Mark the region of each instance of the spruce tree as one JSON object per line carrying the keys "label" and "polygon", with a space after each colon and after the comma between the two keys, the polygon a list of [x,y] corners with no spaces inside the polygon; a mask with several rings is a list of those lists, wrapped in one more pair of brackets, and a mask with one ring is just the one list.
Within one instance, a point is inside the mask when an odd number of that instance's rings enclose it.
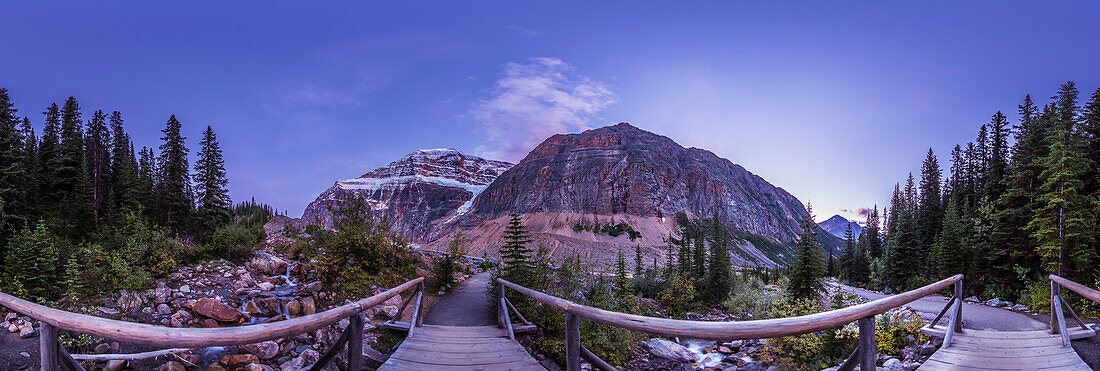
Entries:
{"label": "spruce tree", "polygon": [[673,245],[673,238],[670,232],[667,239],[666,262],[666,267],[664,277],[666,280],[670,279],[675,273],[675,257],[676,257]]}
{"label": "spruce tree", "polygon": [[157,184],[159,191],[161,219],[166,227],[177,233],[186,232],[190,226],[190,218],[193,206],[190,188],[190,180],[188,160],[188,151],[185,146],[185,138],[180,134],[181,124],[172,114],[163,131],[163,142],[159,148],[160,153]]}
{"label": "spruce tree", "polygon": [[710,250],[708,266],[707,287],[707,295],[711,300],[711,304],[719,304],[728,298],[732,285],[730,278],[731,270],[732,266],[728,249],[729,244],[727,234],[724,226],[716,215],[710,220],[711,228],[712,242],[710,246]]}
{"label": "spruce tree", "polygon": [[[917,207],[916,222],[918,237],[917,245],[914,253],[921,257],[931,256],[932,247],[942,225],[941,187],[941,171],[936,157],[932,149],[930,148],[922,165],[921,173],[919,203]],[[919,259],[922,264],[920,272],[927,272],[932,266],[930,259]]]}
{"label": "spruce tree", "polygon": [[[27,211],[29,216],[36,218],[41,214],[41,190],[40,179],[38,175],[40,172],[38,146],[36,135],[29,119],[24,116],[21,127],[23,141],[23,168],[27,173],[27,179],[25,199],[28,203],[28,207]],[[32,218],[28,218],[26,225],[29,225]]]}
{"label": "spruce tree", "polygon": [[10,279],[23,289],[31,300],[41,303],[55,299],[60,292],[58,285],[60,281],[58,275],[58,248],[61,241],[49,232],[44,222],[39,221],[35,226],[26,228],[10,240],[8,244],[8,253],[4,258]]}
{"label": "spruce tree", "polygon": [[1040,178],[1044,181],[1039,189],[1038,207],[1028,226],[1031,236],[1036,239],[1044,270],[1080,281],[1088,281],[1095,278],[1096,251],[1089,245],[1092,241],[1090,236],[1091,206],[1089,200],[1079,193],[1083,186],[1082,177],[1088,169],[1082,154],[1083,144],[1075,130],[1077,90],[1071,81],[1062,85],[1059,95],[1055,97],[1053,123],[1048,133],[1049,153],[1040,160],[1043,169]]}
{"label": "spruce tree", "polygon": [[232,216],[230,209],[232,205],[227,188],[228,182],[220,147],[212,128],[208,126],[200,143],[200,150],[195,168],[195,176],[198,206],[197,211],[201,235],[205,240],[217,229],[229,223]]}
{"label": "spruce tree", "polygon": [[641,277],[644,273],[644,267],[640,244],[639,246],[636,244],[634,251],[635,254],[634,259],[635,266],[634,267],[634,277]]}
{"label": "spruce tree", "polygon": [[159,216],[162,215],[157,198],[159,191],[157,186],[158,174],[159,172],[156,160],[156,156],[152,149],[143,146],[139,153],[138,172],[138,198],[142,204],[149,208],[148,215],[154,215],[158,217],[154,219],[159,220]]}
{"label": "spruce tree", "polygon": [[79,105],[75,98],[69,96],[61,110],[61,125],[57,167],[53,169],[54,191],[58,201],[58,215],[68,237],[76,239],[84,238],[94,229],[95,219],[92,201],[92,189],[89,181],[80,111]]}
{"label": "spruce tree", "polygon": [[824,269],[821,254],[821,245],[818,241],[816,232],[817,226],[813,219],[812,208],[808,205],[806,209],[807,213],[802,222],[797,245],[790,266],[790,276],[788,292],[795,299],[816,299],[819,292],[823,290],[822,279]]}
{"label": "spruce tree", "polygon": [[691,249],[689,230],[685,228],[681,233],[682,237],[679,244],[678,263],[678,275],[690,276],[693,267]]}
{"label": "spruce tree", "polygon": [[847,226],[844,238],[844,248],[840,258],[839,259],[839,272],[838,276],[850,283],[854,283],[852,272],[857,268],[854,267],[855,259],[855,254],[857,254],[857,245],[855,241],[854,232],[853,234],[850,222]]}
{"label": "spruce tree", "polygon": [[525,245],[533,242],[519,215],[515,214],[511,214],[509,223],[504,232],[504,245],[500,248],[500,253],[503,265],[502,268],[501,277],[508,281],[521,285],[526,285],[531,283],[532,278],[530,274],[531,270],[531,249]]}
{"label": "spruce tree", "polygon": [[[17,111],[11,101],[6,89],[0,88],[0,198],[4,203],[4,213],[0,222],[3,226],[0,230],[0,246],[6,245],[7,241],[16,231],[21,230],[27,225],[27,219],[29,215],[30,202],[27,198],[27,189],[33,184],[30,179],[30,175],[24,166],[25,158],[23,133],[19,126],[21,121],[17,116]],[[0,256],[4,251],[0,247]]]}
{"label": "spruce tree", "polygon": [[140,181],[138,165],[131,147],[130,138],[124,129],[124,121],[119,111],[113,111],[110,117],[111,135],[112,140],[111,147],[110,201],[117,214],[122,214],[139,210],[145,201],[141,196],[143,187]]}
{"label": "spruce tree", "polygon": [[970,253],[967,248],[968,244],[967,238],[970,234],[967,220],[956,200],[949,200],[943,223],[943,227],[937,238],[932,259],[935,263],[935,269],[939,277],[946,277],[961,273],[965,274],[969,272],[967,264]]}
{"label": "spruce tree", "polygon": [[54,177],[54,172],[60,165],[60,121],[61,115],[59,106],[54,102],[43,112],[45,116],[43,134],[38,149],[38,180],[43,211],[52,215],[56,214],[59,201],[59,193],[55,192],[57,188],[57,181]]}
{"label": "spruce tree", "polygon": [[692,251],[692,259],[693,263],[692,270],[692,276],[697,282],[705,279],[707,270],[706,265],[706,255],[705,238],[702,233],[703,232],[697,230],[694,240],[694,247]]}
{"label": "spruce tree", "polygon": [[111,168],[111,147],[110,134],[107,124],[107,116],[102,110],[96,110],[88,124],[85,142],[85,149],[89,180],[92,190],[92,202],[94,215],[98,219],[102,218],[107,205]]}
{"label": "spruce tree", "polygon": [[628,270],[624,254],[621,247],[617,250],[616,261],[614,268],[614,288],[615,297],[621,301],[625,301],[631,294],[631,289],[628,276]]}

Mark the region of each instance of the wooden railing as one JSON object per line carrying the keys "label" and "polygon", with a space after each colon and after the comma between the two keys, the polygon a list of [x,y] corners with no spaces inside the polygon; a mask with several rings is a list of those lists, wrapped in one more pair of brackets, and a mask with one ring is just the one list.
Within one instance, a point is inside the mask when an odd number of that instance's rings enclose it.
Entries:
{"label": "wooden railing", "polygon": [[[390,320],[385,322],[380,325],[382,327],[396,330],[407,331],[407,335],[411,336],[415,332],[416,328],[422,326],[424,312],[422,308],[424,289],[423,281],[417,284],[416,288],[403,302],[395,314]],[[410,302],[414,303],[412,315],[409,322],[400,321],[405,310]]]}
{"label": "wooden railing", "polygon": [[[949,301],[933,320],[920,330],[925,334],[943,337],[942,349],[950,346],[954,333],[958,333],[962,332],[962,318],[961,316],[963,304],[963,295],[962,280],[955,282],[953,295]],[[949,318],[947,327],[941,331],[935,328],[936,325],[949,311],[951,314]]]}
{"label": "wooden railing", "polygon": [[173,328],[114,320],[64,311],[39,305],[0,292],[0,306],[40,321],[40,353],[42,370],[57,370],[63,367],[83,371],[82,365],[58,343],[58,329],[91,335],[106,339],[171,349],[136,355],[118,355],[114,357],[99,355],[92,357],[77,355],[81,359],[105,360],[110,359],[138,359],[148,356],[162,355],[175,351],[207,347],[249,344],[286,337],[314,330],[337,322],[349,317],[349,324],[332,348],[326,352],[311,370],[321,370],[347,343],[349,368],[358,369],[362,367],[362,347],[364,320],[362,312],[379,304],[415,286],[422,287],[423,277],[419,277],[379,294],[323,312],[283,321],[249,326],[216,328]]}
{"label": "wooden railing", "polygon": [[[851,370],[858,364],[862,370],[873,370],[877,359],[874,326],[874,316],[932,294],[955,284],[956,297],[961,296],[961,282],[964,276],[960,274],[907,292],[865,303],[831,311],[796,317],[734,322],[716,322],[681,320],[651,317],[614,312],[583,305],[498,279],[501,286],[500,295],[504,296],[504,288],[514,290],[542,304],[556,308],[566,313],[566,368],[571,371],[580,370],[580,360],[582,355],[596,366],[608,370],[614,369],[583,347],[580,341],[579,318],[630,330],[665,336],[717,340],[758,339],[799,335],[838,327],[857,321],[860,335],[858,347],[841,366],[840,370]],[[961,329],[961,298],[958,298],[952,320],[952,326]],[[502,304],[509,304],[506,299],[502,299]]]}
{"label": "wooden railing", "polygon": [[[1066,288],[1081,295],[1086,298],[1095,302],[1100,303],[1100,291],[1095,290],[1056,275],[1052,274],[1048,276],[1051,282],[1051,293],[1050,298],[1051,310],[1050,319],[1051,333],[1060,335],[1064,347],[1071,347],[1071,334],[1067,327],[1063,307],[1068,310],[1070,314],[1080,326],[1088,334],[1094,333],[1093,329],[1089,328],[1076,314],[1072,308],[1063,297],[1061,293],[1061,288]],[[1072,336],[1074,338],[1085,336]]]}

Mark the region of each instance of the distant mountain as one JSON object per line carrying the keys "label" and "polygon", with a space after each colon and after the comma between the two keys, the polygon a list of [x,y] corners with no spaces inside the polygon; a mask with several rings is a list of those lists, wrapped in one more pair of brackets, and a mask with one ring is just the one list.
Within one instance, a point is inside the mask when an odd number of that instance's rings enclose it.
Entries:
{"label": "distant mountain", "polygon": [[839,215],[835,215],[824,221],[818,224],[818,226],[832,235],[842,239],[844,238],[848,227],[850,225],[854,236],[857,238],[862,234],[864,228],[858,223],[847,219]]}
{"label": "distant mountain", "polygon": [[432,233],[440,230],[437,225],[468,211],[473,199],[512,164],[500,161],[487,160],[447,148],[417,150],[390,164],[371,171],[357,178],[340,180],[320,195],[305,209],[302,219],[305,223],[332,224],[329,207],[342,200],[357,194],[363,197],[381,217],[389,218],[397,232],[413,242],[427,242],[436,236]]}

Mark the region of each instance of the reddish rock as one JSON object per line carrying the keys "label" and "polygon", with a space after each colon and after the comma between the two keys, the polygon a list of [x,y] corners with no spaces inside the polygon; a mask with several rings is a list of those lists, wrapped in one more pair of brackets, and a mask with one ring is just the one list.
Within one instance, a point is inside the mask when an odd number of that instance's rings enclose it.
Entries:
{"label": "reddish rock", "polygon": [[207,317],[223,322],[233,322],[238,320],[242,314],[237,310],[213,298],[203,298],[195,302],[192,309],[196,312]]}
{"label": "reddish rock", "polygon": [[240,346],[240,349],[248,353],[256,355],[259,359],[265,360],[273,358],[279,354],[279,345],[272,341],[259,342],[261,343],[248,344]]}
{"label": "reddish rock", "polygon": [[225,366],[233,367],[237,367],[247,365],[247,364],[259,362],[258,356],[251,354],[236,354],[234,355],[228,355],[224,356],[220,359],[220,363]]}
{"label": "reddish rock", "polygon": [[209,328],[216,328],[221,327],[219,323],[216,320],[212,319],[203,319],[201,323],[202,327]]}

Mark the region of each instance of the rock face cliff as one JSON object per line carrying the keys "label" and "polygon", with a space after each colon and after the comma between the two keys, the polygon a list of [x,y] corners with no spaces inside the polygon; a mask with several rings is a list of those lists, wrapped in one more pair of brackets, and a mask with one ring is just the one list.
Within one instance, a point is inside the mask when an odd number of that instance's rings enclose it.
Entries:
{"label": "rock face cliff", "polygon": [[473,201],[472,210],[459,219],[467,226],[514,212],[525,214],[548,212],[606,215],[622,214],[663,218],[682,212],[699,217],[717,216],[729,227],[786,242],[793,241],[799,229],[799,222],[807,213],[797,198],[741,167],[706,150],[682,147],[669,138],[622,123],[574,134],[559,134],[546,139],[517,164],[502,174]]}
{"label": "rock face cliff", "polygon": [[303,222],[331,225],[330,207],[340,201],[356,195],[363,197],[380,216],[389,219],[397,232],[414,242],[429,242],[441,229],[437,226],[469,211],[472,200],[512,164],[506,162],[489,160],[465,154],[453,149],[429,149],[415,151],[396,161],[367,173],[357,178],[340,180],[306,207],[302,218]]}
{"label": "rock face cliff", "polygon": [[854,237],[856,238],[860,237],[863,231],[863,227],[858,223],[847,219],[839,215],[835,215],[817,225],[830,234],[839,238],[844,238],[848,228],[850,225]]}

